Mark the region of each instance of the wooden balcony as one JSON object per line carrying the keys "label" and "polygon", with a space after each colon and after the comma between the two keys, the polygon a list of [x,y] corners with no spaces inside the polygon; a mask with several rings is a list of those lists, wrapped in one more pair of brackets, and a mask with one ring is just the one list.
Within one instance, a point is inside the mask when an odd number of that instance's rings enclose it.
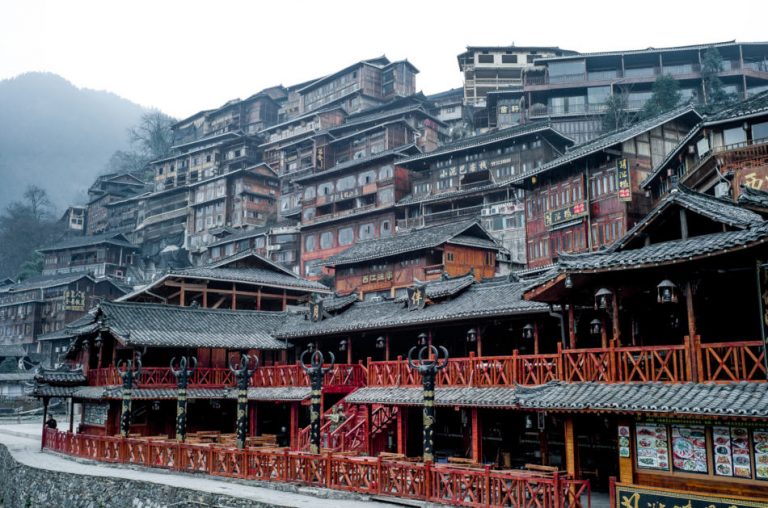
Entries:
{"label": "wooden balcony", "polygon": [[[665,346],[619,347],[561,350],[554,354],[520,355],[516,352],[510,356],[452,358],[445,369],[439,372],[436,380],[437,386],[457,386],[490,387],[524,385],[539,385],[552,381],[618,383],[657,383],[767,381],[764,360],[764,349],[760,341],[754,341],[705,344],[686,340],[686,344]],[[393,361],[369,362],[367,386],[421,386],[421,377],[409,367],[406,360],[399,358]]]}
{"label": "wooden balcony", "polygon": [[551,475],[515,470],[493,470],[488,466],[467,467],[400,460],[385,460],[379,457],[325,454],[318,455],[281,449],[257,448],[238,449],[229,447],[179,443],[175,441],[143,438],[128,438],[69,433],[45,428],[43,432],[43,446],[49,450],[77,457],[104,462],[156,468],[185,473],[200,473],[237,479],[286,483],[348,491],[367,495],[386,496],[455,506],[573,508],[590,507],[590,485],[588,480],[578,480],[557,472]]}
{"label": "wooden balcony", "polygon": [[[250,387],[290,387],[309,386],[309,379],[299,364],[261,367],[257,368],[250,381]],[[367,377],[366,369],[360,364],[336,364],[332,370],[325,375],[324,386],[331,391],[344,391],[364,385]],[[232,387],[236,385],[235,375],[227,368],[197,368],[189,381],[189,388],[215,388]],[[176,380],[168,367],[144,367],[138,382],[138,387],[176,387]],[[115,368],[91,369],[88,374],[88,381],[90,386],[99,386],[120,385],[122,382]]]}

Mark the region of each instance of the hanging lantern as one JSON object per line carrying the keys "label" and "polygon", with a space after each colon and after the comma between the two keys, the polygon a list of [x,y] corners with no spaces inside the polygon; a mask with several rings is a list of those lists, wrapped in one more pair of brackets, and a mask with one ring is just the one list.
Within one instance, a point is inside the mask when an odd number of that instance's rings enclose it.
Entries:
{"label": "hanging lantern", "polygon": [[475,343],[477,340],[477,331],[473,328],[472,328],[467,331],[466,339],[468,343]]}
{"label": "hanging lantern", "polygon": [[422,333],[418,335],[418,340],[417,342],[419,346],[426,346],[427,344],[427,335],[426,333]]}
{"label": "hanging lantern", "polygon": [[595,297],[595,310],[607,310],[611,308],[613,299],[613,293],[609,289],[605,288],[601,288],[596,292]]}
{"label": "hanging lantern", "polygon": [[661,304],[676,303],[678,302],[677,286],[671,281],[667,279],[665,279],[657,285],[657,302]]}
{"label": "hanging lantern", "polygon": [[386,340],[384,336],[379,336],[376,340],[375,347],[378,349],[384,349]]}
{"label": "hanging lantern", "polygon": [[523,329],[522,335],[523,339],[528,340],[530,340],[534,338],[534,326],[529,323],[524,326]]}
{"label": "hanging lantern", "polygon": [[600,320],[596,318],[590,322],[590,333],[593,335],[600,335],[602,331],[602,324]]}
{"label": "hanging lantern", "polygon": [[342,339],[339,343],[338,349],[343,352],[347,350],[347,341],[346,339]]}
{"label": "hanging lantern", "polygon": [[573,287],[573,283],[572,279],[570,275],[567,275],[567,276],[564,282],[564,287],[567,289],[572,289]]}
{"label": "hanging lantern", "polygon": [[311,352],[314,351],[315,347],[315,344],[313,342],[309,342],[307,345],[307,349]]}

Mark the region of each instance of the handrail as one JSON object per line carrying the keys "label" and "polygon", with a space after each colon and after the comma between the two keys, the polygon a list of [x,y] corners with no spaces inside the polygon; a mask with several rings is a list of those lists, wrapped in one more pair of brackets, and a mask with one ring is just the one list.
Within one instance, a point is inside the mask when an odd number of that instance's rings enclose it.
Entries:
{"label": "handrail", "polygon": [[590,506],[590,485],[588,480],[576,479],[557,473],[551,476],[511,470],[492,471],[489,466],[473,468],[429,463],[387,460],[377,457],[325,454],[319,455],[286,450],[250,448],[243,449],[182,443],[174,441],[77,434],[44,428],[42,437],[44,449],[92,460],[157,468],[181,472],[194,472],[253,481],[285,482],[355,492],[362,494],[388,496],[459,506],[483,507],[534,506],[545,508],[581,508]]}

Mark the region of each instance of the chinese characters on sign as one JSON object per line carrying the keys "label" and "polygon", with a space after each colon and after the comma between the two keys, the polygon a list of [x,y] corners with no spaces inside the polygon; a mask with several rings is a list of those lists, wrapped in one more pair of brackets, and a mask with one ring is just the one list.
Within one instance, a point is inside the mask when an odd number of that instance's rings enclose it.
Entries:
{"label": "chinese characters on sign", "polygon": [[587,215],[588,209],[585,201],[582,201],[565,208],[549,212],[545,216],[545,224],[548,228],[564,222]]}
{"label": "chinese characters on sign", "polygon": [[64,294],[64,310],[69,311],[85,311],[85,296],[84,292],[80,291],[72,290],[67,290]]}
{"label": "chinese characters on sign", "polygon": [[408,309],[411,310],[419,309],[423,309],[425,305],[425,285],[419,285],[413,287],[407,288],[408,304]]}
{"label": "chinese characters on sign", "polygon": [[439,173],[439,178],[443,178],[471,173],[488,169],[488,165],[487,161],[481,161],[477,162],[473,162],[450,167],[448,168],[441,169]]}
{"label": "chinese characters on sign", "polygon": [[734,499],[717,496],[699,495],[686,492],[678,492],[670,490],[643,488],[632,485],[616,484],[616,506],[611,508],[659,508],[663,507],[670,508],[751,508],[764,507],[766,503],[756,500]]}
{"label": "chinese characters on sign", "polygon": [[625,157],[621,159],[617,160],[617,174],[618,196],[621,201],[631,201],[632,198],[631,193],[631,182],[629,166]]}
{"label": "chinese characters on sign", "polygon": [[323,316],[323,304],[321,300],[316,302],[310,302],[309,306],[310,316],[310,320],[313,322],[317,322],[321,320]]}
{"label": "chinese characters on sign", "polygon": [[362,276],[362,283],[365,284],[384,281],[391,281],[393,277],[393,271],[388,271],[386,272],[376,273]]}

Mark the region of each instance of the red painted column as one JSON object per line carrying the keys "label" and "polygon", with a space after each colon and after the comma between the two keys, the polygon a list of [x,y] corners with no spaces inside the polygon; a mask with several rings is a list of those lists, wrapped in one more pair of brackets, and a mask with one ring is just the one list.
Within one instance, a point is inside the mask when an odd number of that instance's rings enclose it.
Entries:
{"label": "red painted column", "polygon": [[299,430],[298,426],[299,402],[292,402],[290,409],[290,448],[293,450],[297,449],[298,445],[298,434]]}

